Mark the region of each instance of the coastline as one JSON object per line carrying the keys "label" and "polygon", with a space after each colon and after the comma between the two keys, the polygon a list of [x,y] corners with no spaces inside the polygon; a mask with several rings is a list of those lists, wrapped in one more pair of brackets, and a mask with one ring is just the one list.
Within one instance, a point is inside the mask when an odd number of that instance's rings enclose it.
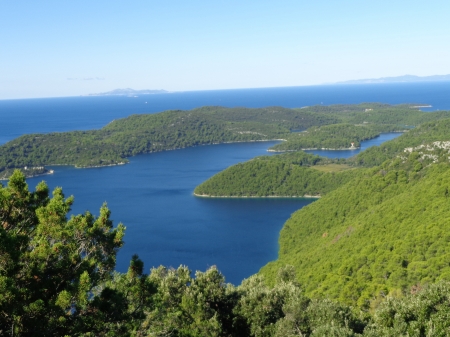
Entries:
{"label": "coastline", "polygon": [[318,199],[322,197],[320,196],[307,195],[299,196],[218,196],[203,194],[196,194],[194,191],[193,195],[197,197],[204,198],[231,198],[235,199],[246,198],[256,198],[254,199],[261,198],[291,198]]}
{"label": "coastline", "polygon": [[[117,163],[105,165],[101,165],[89,166],[80,166],[72,165],[77,169],[94,168],[106,167],[113,166],[124,165],[128,163],[126,162],[121,162]],[[66,165],[69,166],[73,166],[71,165]],[[48,166],[52,166],[54,165],[50,165]]]}
{"label": "coastline", "polygon": [[297,150],[278,150],[268,149],[267,152],[281,153],[286,152],[295,152],[299,151],[316,150],[320,150],[337,151],[356,150],[360,149],[360,147],[351,147],[347,148],[304,148]]}
{"label": "coastline", "polygon": [[[41,176],[54,174],[54,170],[49,170],[43,173],[35,174],[24,177],[27,178],[25,179],[37,177]],[[0,181],[7,181],[10,179],[8,178],[0,178]]]}
{"label": "coastline", "polygon": [[[139,155],[143,155],[161,152],[179,150],[193,147],[202,146],[207,146],[224,144],[243,143],[263,142],[280,141],[284,141],[284,139],[263,139],[261,140],[256,140],[234,141],[222,142],[214,143],[210,143],[194,145],[183,147],[175,148],[171,148],[159,150],[154,151],[142,152],[130,157],[126,157],[126,161],[122,162],[104,165],[84,166],[78,166],[75,164],[53,164],[51,163],[47,164],[42,165],[44,166],[72,166],[77,169],[99,168],[104,167],[123,165],[130,163],[128,159],[129,158]],[[5,180],[6,182],[10,178],[0,178],[0,181]],[[28,177],[25,177],[28,178],[34,177],[39,175],[35,175]],[[38,174],[41,175],[50,174],[48,173]]]}

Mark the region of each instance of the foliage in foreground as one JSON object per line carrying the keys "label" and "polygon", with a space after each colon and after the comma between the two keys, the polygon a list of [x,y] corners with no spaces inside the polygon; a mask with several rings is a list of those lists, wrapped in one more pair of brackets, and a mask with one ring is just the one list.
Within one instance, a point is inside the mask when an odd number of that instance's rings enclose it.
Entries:
{"label": "foliage in foreground", "polygon": [[227,283],[215,266],[204,272],[197,272],[193,278],[190,270],[183,266],[176,269],[161,267],[152,269],[150,275],[144,274],[144,266],[137,256],[133,256],[127,273],[121,274],[113,271],[117,251],[123,243],[124,226],[120,225],[114,229],[109,219],[110,211],[103,205],[97,218],[88,212],[66,219],[73,197],[65,199],[60,188],[56,189],[50,199],[47,186],[41,182],[34,192],[29,192],[23,175],[16,170],[6,187],[0,187],[0,334],[18,336],[175,336],[183,337],[218,336],[290,337],[297,336],[445,336],[450,326],[450,283],[444,282],[422,288],[418,285],[409,288],[412,293],[403,297],[398,293],[381,300],[371,314],[328,299],[312,299],[306,296],[302,284],[297,283],[294,266],[285,266],[279,269],[274,280],[274,286],[268,286],[262,275],[254,275],[237,287]]}

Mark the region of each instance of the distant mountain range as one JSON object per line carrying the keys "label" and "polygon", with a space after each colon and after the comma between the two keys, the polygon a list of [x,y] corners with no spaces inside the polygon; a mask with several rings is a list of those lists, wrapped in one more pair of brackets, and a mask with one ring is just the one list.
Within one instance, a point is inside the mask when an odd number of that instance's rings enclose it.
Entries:
{"label": "distant mountain range", "polygon": [[135,90],[130,88],[127,88],[123,89],[117,89],[110,91],[102,93],[99,93],[89,94],[89,96],[135,96],[142,95],[157,94],[161,94],[168,93],[168,91],[164,90]]}
{"label": "distant mountain range", "polygon": [[422,77],[413,75],[402,75],[404,76],[390,77],[386,77],[375,79],[367,79],[351,80],[342,82],[338,82],[334,84],[360,84],[381,83],[389,83],[412,82],[429,82],[446,81],[450,81],[450,75],[442,75],[426,76]]}

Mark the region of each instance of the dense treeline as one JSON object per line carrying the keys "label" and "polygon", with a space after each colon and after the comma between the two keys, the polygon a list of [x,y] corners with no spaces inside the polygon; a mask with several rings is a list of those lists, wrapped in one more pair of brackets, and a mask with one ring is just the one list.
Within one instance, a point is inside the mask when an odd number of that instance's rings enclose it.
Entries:
{"label": "dense treeline", "polygon": [[[328,297],[369,310],[387,295],[407,294],[411,287],[450,279],[450,243],[448,219],[450,215],[449,201],[450,177],[449,153],[450,142],[433,142],[410,148],[379,166],[366,171],[312,204],[295,213],[286,223],[280,234],[280,247],[278,260],[267,265],[260,272],[273,282],[277,268],[286,264],[292,264],[298,272],[298,281],[303,285],[307,295]],[[447,127],[446,123],[439,123],[443,131]]]}
{"label": "dense treeline", "polygon": [[312,127],[303,132],[293,133],[288,137],[286,142],[281,143],[271,147],[269,151],[281,152],[286,151],[296,151],[308,149],[316,149],[320,148],[331,149],[341,149],[356,148],[360,147],[360,142],[377,137],[382,132],[399,131],[399,127],[392,125],[381,126],[381,125],[372,126],[366,125],[340,124],[335,124],[318,127]]}
{"label": "dense treeline", "polygon": [[347,182],[359,173],[345,164],[344,160],[334,160],[299,152],[270,156],[258,157],[247,162],[235,165],[217,174],[194,189],[195,195],[204,196],[229,196],[236,197],[249,196],[253,197],[272,196],[319,196],[323,195]]}
{"label": "dense treeline", "polygon": [[404,152],[404,149],[413,146],[417,146],[435,141],[449,141],[450,119],[445,119],[438,122],[435,121],[422,124],[397,138],[383,144],[378,147],[372,147],[354,157],[353,162],[359,165],[368,166],[367,167],[381,165],[384,161],[389,159]]}
{"label": "dense treeline", "polygon": [[411,293],[402,297],[400,291],[381,300],[373,311],[368,312],[327,299],[312,299],[305,294],[304,285],[299,283],[293,266],[284,266],[277,271],[271,286],[267,285],[262,275],[255,275],[245,280],[238,286],[225,283],[225,277],[214,267],[193,276],[187,267],[181,266],[177,269],[161,267],[153,268],[149,275],[144,273],[143,262],[133,255],[127,274],[113,272],[117,251],[123,244],[124,226],[113,227],[107,207],[103,205],[97,218],[88,212],[66,219],[74,198],[65,198],[61,188],[57,188],[50,199],[48,188],[44,183],[39,183],[34,192],[30,192],[22,174],[16,170],[6,187],[0,188],[0,334],[15,336],[169,336],[189,337],[196,336],[276,337],[309,336],[446,336],[450,327],[450,283],[442,282],[429,286],[415,285],[409,289]]}
{"label": "dense treeline", "polygon": [[303,128],[318,124],[323,124],[335,122],[335,118],[326,116],[314,115],[305,111],[299,112],[294,110],[277,107],[260,109],[206,107],[189,111],[169,111],[157,114],[135,115],[112,122],[100,130],[24,135],[0,147],[0,171],[9,168],[29,166],[30,167],[57,164],[75,165],[79,167],[87,167],[116,164],[126,162],[128,157],[138,154],[199,145],[227,142],[279,139],[287,136],[292,128]]}
{"label": "dense treeline", "polygon": [[[352,124],[363,124],[367,129],[381,131],[416,125],[420,122],[440,119],[446,116],[450,116],[448,112],[425,113],[406,105],[394,106],[379,104],[363,104],[359,105],[345,105],[309,107],[302,109],[290,109],[275,107],[252,109],[240,108],[207,107],[186,111],[168,111],[156,114],[133,115],[110,123],[100,130],[25,135],[0,146],[0,172],[13,168],[36,167],[54,164],[74,165],[80,167],[87,167],[111,165],[127,162],[127,158],[138,154],[201,145],[228,142],[280,139],[288,139],[292,130],[304,130],[311,127],[343,123]],[[326,137],[317,143],[317,147],[340,147],[341,143],[336,140],[330,142]],[[375,135],[372,130],[370,135],[366,133],[364,137]]]}
{"label": "dense treeline", "polygon": [[[326,173],[316,171],[323,165],[333,161],[321,159],[312,164],[296,165],[294,157],[305,158],[302,152],[292,153],[290,158],[284,154],[280,156],[262,157],[240,164],[231,167],[219,173],[197,187],[194,192],[198,195],[223,196],[287,196],[322,195],[349,181],[352,177],[358,175],[360,171],[357,167],[373,167],[381,164],[385,161],[404,152],[405,148],[412,146],[417,146],[434,141],[449,140],[450,119],[428,122],[411,129],[395,139],[376,147],[372,147],[354,157],[339,163],[354,166],[354,170],[347,172]],[[357,139],[361,140],[375,137],[381,132],[395,131],[398,127],[392,124],[365,124],[361,125],[345,124],[334,124],[318,127],[310,127],[307,132],[293,133],[287,139],[288,141],[275,145],[271,149],[275,151],[293,151],[305,148],[314,148],[324,146],[337,146],[348,147],[349,141],[354,140],[356,146],[360,145]],[[413,110],[411,120],[421,120],[444,117],[448,112],[441,113],[437,111],[435,117],[421,117]],[[385,120],[392,122],[391,106],[387,106],[386,110],[387,116]],[[330,113],[335,113],[333,106],[316,108],[320,111],[325,108],[330,109]],[[399,109],[398,113],[403,116],[403,109]],[[373,114],[374,109],[366,113]]]}

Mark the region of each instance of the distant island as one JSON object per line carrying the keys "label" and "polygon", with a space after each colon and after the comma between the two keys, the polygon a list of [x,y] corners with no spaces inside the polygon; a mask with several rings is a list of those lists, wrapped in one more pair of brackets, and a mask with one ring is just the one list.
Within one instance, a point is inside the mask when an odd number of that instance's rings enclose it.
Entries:
{"label": "distant island", "polygon": [[450,81],[450,74],[448,75],[442,75],[424,76],[406,75],[394,77],[385,77],[374,79],[364,79],[352,80],[340,82],[336,82],[335,84],[360,84],[383,83],[402,83],[425,82],[449,81]]}
{"label": "distant island", "polygon": [[150,90],[146,89],[142,90],[135,90],[130,88],[127,88],[123,89],[117,89],[110,91],[102,93],[99,93],[89,94],[89,96],[135,96],[142,95],[159,94],[163,94],[168,93],[168,91],[160,89],[161,90]]}

